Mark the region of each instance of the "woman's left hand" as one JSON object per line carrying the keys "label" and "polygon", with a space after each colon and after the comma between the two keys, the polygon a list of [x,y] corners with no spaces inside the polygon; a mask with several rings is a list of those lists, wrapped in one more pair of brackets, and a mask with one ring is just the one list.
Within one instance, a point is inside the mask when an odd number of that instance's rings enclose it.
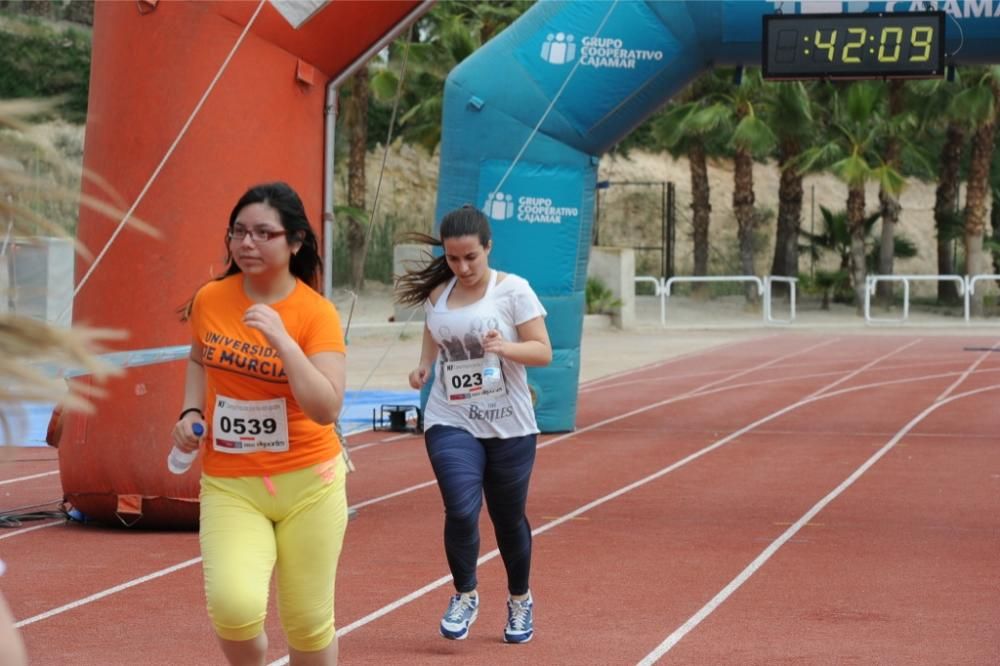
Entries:
{"label": "woman's left hand", "polygon": [[274,349],[280,349],[281,345],[290,339],[279,314],[270,306],[263,304],[254,304],[244,312],[243,323],[250,327],[260,331]]}
{"label": "woman's left hand", "polygon": [[491,352],[502,356],[504,348],[505,342],[500,331],[496,329],[492,329],[487,331],[483,338],[483,347],[485,352]]}

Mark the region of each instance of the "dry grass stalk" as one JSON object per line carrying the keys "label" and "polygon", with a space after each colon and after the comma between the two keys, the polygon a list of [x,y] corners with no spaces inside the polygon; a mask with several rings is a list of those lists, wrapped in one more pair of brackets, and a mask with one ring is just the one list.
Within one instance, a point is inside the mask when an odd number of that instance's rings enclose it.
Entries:
{"label": "dry grass stalk", "polygon": [[[100,390],[84,382],[68,382],[62,376],[70,369],[88,373],[98,382],[122,371],[99,358],[102,343],[124,337],[124,332],[85,328],[63,329],[42,321],[12,313],[0,313],[0,427],[7,442],[13,441],[9,426],[17,405],[23,402],[58,402],[64,409],[92,410],[92,399],[100,395]],[[20,164],[5,144],[0,146],[0,239],[5,250],[11,235],[32,237],[38,231],[67,239],[72,236],[63,225],[48,219],[15,200],[14,193],[30,188],[52,201],[70,202],[95,210],[117,222],[125,214],[119,208],[51,181],[26,174]],[[58,154],[57,150],[38,133],[32,131],[32,126],[26,119],[52,109],[59,100],[0,100],[0,126],[17,131],[37,148],[37,152],[55,172],[79,169]],[[160,234],[147,224],[132,218],[128,222],[135,229],[156,237]],[[110,188],[99,177],[89,176],[90,180],[110,193]],[[87,257],[93,256],[76,242],[77,252]],[[121,201],[121,197],[113,196],[112,200]]]}

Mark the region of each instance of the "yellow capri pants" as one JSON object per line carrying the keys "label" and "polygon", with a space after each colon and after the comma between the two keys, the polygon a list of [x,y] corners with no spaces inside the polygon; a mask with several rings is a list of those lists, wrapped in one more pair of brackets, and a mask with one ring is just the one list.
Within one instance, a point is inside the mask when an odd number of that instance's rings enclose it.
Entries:
{"label": "yellow capri pants", "polygon": [[220,638],[239,642],[257,637],[264,629],[271,573],[277,568],[278,608],[289,645],[299,651],[319,651],[328,646],[334,638],[334,595],[336,570],[347,523],[345,471],[342,455],[332,460],[303,469],[268,477],[219,477],[202,475],[200,498],[200,539],[208,613]]}

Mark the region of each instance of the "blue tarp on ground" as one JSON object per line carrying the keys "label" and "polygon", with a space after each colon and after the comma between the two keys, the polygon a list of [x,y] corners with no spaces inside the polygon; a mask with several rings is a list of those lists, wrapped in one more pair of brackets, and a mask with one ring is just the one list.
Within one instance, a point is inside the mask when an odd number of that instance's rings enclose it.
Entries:
{"label": "blue tarp on ground", "polygon": [[366,390],[364,391],[347,391],[345,397],[345,403],[341,419],[341,427],[344,434],[348,434],[371,429],[372,423],[373,410],[378,410],[383,405],[411,405],[418,408],[420,404],[420,396],[418,391],[414,390],[396,391]]}
{"label": "blue tarp on ground", "polygon": [[[364,391],[347,391],[341,419],[341,426],[344,433],[348,434],[371,429],[373,410],[378,410],[383,405],[407,405],[420,406],[419,392],[412,390],[396,391],[366,390]],[[6,412],[15,445],[28,447],[45,446],[45,435],[53,408],[53,404],[31,403],[23,403]],[[5,436],[0,431],[0,442],[4,442]],[[166,438],[170,433],[164,433]]]}

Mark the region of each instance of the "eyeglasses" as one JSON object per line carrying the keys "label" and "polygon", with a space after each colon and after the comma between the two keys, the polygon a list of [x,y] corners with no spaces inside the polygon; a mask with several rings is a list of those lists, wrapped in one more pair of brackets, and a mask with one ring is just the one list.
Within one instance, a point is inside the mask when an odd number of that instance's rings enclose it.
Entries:
{"label": "eyeglasses", "polygon": [[249,230],[243,227],[235,226],[228,231],[227,236],[230,241],[243,241],[249,235],[252,241],[256,243],[266,242],[280,236],[286,236],[287,232],[284,230],[278,231],[262,229],[255,229]]}

